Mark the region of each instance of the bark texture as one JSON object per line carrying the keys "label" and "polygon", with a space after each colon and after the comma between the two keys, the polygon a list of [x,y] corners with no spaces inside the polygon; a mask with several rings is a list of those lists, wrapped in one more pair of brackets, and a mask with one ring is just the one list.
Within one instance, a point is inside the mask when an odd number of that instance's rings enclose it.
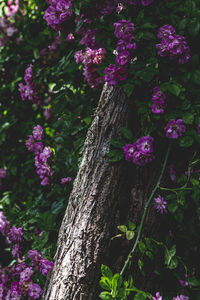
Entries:
{"label": "bark texture", "polygon": [[120,164],[109,164],[107,154],[110,150],[110,138],[118,136],[120,127],[125,126],[127,122],[128,106],[128,102],[124,94],[118,89],[108,88],[105,86],[102,92],[96,112],[91,126],[88,131],[84,147],[82,162],[75,180],[73,188],[59,234],[57,250],[55,257],[55,266],[47,282],[44,294],[42,299],[61,300],[91,300],[98,299],[98,277],[102,256],[105,252],[109,243],[111,230],[114,226],[116,215],[116,208],[120,195],[120,190],[121,168]]}
{"label": "bark texture", "polygon": [[[110,150],[110,139],[119,136],[120,128],[127,125],[128,121],[134,130],[138,131],[134,125],[138,123],[134,115],[134,111],[131,111],[131,104],[120,89],[109,88],[104,86],[92,124],[88,131],[84,147],[82,162],[75,180],[65,215],[60,229],[54,267],[47,281],[43,296],[44,300],[94,300],[99,299],[99,287],[100,267],[102,263],[107,264],[116,271],[119,271],[130,249],[132,242],[115,238],[117,225],[126,224],[128,220],[139,224],[144,205],[159,175],[159,163],[143,168],[137,168],[132,164],[125,162],[110,164],[107,154]],[[146,228],[146,232],[150,232],[155,219],[153,209],[147,217]],[[147,283],[141,282],[141,286],[148,286]],[[138,277],[134,270],[134,278]],[[131,112],[131,120],[129,117]]]}

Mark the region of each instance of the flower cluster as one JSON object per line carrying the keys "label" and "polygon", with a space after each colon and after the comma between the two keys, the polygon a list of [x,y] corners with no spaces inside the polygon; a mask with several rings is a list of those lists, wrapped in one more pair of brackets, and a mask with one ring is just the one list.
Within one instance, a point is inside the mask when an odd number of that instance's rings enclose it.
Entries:
{"label": "flower cluster", "polygon": [[185,37],[175,34],[175,30],[172,26],[167,24],[160,28],[159,33],[158,31],[158,36],[161,40],[160,44],[157,44],[156,47],[158,50],[158,54],[163,57],[164,56],[169,56],[170,58],[177,59],[180,64],[183,64],[187,62],[190,58],[190,49],[187,45],[187,43],[185,39]]}
{"label": "flower cluster", "polygon": [[159,87],[160,86],[156,86],[153,90],[152,99],[153,105],[152,103],[151,109],[152,113],[157,114],[163,114],[165,110],[166,106],[166,105],[165,101],[166,97],[161,91]]}
{"label": "flower cluster", "polygon": [[156,211],[162,213],[160,214],[167,213],[167,201],[166,203],[165,198],[160,195],[157,196],[159,197],[154,198],[154,202]]}
{"label": "flower cluster", "polygon": [[39,106],[41,105],[41,103],[40,99],[37,95],[36,86],[33,80],[33,67],[31,64],[25,71],[24,79],[26,83],[26,85],[22,84],[24,83],[19,83],[19,90],[22,100],[25,101],[26,99],[30,101],[31,101]]}
{"label": "flower cluster", "polygon": [[7,10],[6,15],[9,17],[14,17],[14,16],[17,12],[19,8],[19,0],[9,0],[7,4],[8,8],[7,6]]}
{"label": "flower cluster", "polygon": [[96,66],[95,65],[101,64],[104,59],[106,51],[104,48],[92,49],[88,47],[87,48],[84,54],[82,50],[76,52],[74,56],[76,63],[83,63],[84,67],[83,70],[83,74],[86,80],[92,89],[100,86],[104,83],[104,78],[98,74],[98,70]]}
{"label": "flower cluster", "polygon": [[18,31],[18,29],[14,27],[13,21],[12,23],[7,17],[1,17],[0,20],[0,47],[4,47],[9,39]]}
{"label": "flower cluster", "polygon": [[47,22],[48,25],[57,30],[61,30],[62,26],[62,23],[71,17],[72,13],[72,11],[71,6],[72,8],[71,1],[69,0],[48,0],[47,3],[51,5],[45,10],[44,17]]}
{"label": "flower cluster", "polygon": [[164,129],[166,133],[166,136],[169,138],[176,139],[181,136],[182,136],[182,135],[186,130],[186,126],[184,124],[182,119],[179,119],[175,121],[174,119],[171,119],[167,125]]}
{"label": "flower cluster", "polygon": [[[37,299],[42,295],[42,290],[40,286],[36,283],[34,283],[31,277],[34,273],[34,269],[42,274],[46,276],[53,267],[54,263],[46,259],[36,250],[30,250],[28,254],[28,258],[32,261],[32,267],[25,261],[25,257],[23,255],[23,260],[20,259],[21,253],[17,252],[17,256],[12,250],[12,256],[17,257],[18,259],[18,263],[14,263],[11,267],[6,267],[2,268],[0,265],[0,299],[4,299],[8,300],[13,299],[17,300],[24,296],[29,296],[29,299]],[[10,227],[10,223],[5,216],[1,210],[0,213],[0,231],[6,239],[6,242],[9,246],[12,243],[18,243],[18,245],[23,242],[22,233],[22,228],[17,228],[14,226]]]}
{"label": "flower cluster", "polygon": [[116,48],[117,55],[116,60],[120,67],[118,67],[114,64],[110,64],[109,67],[105,68],[104,73],[106,74],[104,77],[109,86],[114,85],[116,85],[119,81],[126,80],[127,76],[127,71],[125,67],[124,66],[129,63],[130,63],[131,59],[131,53],[129,52],[133,52],[136,48],[136,44],[132,42],[133,36],[132,32],[134,31],[134,24],[129,21],[125,20],[121,20],[113,24],[115,29],[114,33],[117,38],[118,38],[118,42]]}
{"label": "flower cluster", "polygon": [[[44,133],[43,129],[40,125],[36,125],[38,126],[35,126],[32,133],[26,142],[26,146],[29,151],[35,153],[35,160],[36,172],[40,177],[42,180],[40,184],[44,186],[50,183],[49,179],[53,174],[51,169],[47,162],[51,155],[51,152],[50,147],[43,147],[43,143],[41,142],[37,142],[42,140]],[[37,141],[36,143],[35,140],[37,140]]]}
{"label": "flower cluster", "polygon": [[152,137],[148,136],[144,136],[144,137],[138,139],[135,144],[126,144],[123,148],[124,153],[126,161],[132,162],[139,166],[143,166],[147,164],[148,163],[152,162],[153,158],[154,158],[153,151],[153,143],[154,139]]}
{"label": "flower cluster", "polygon": [[17,228],[14,226],[10,227],[10,223],[4,215],[2,211],[0,211],[0,231],[2,235],[6,238],[6,242],[12,249],[11,254],[12,252],[13,257],[19,257],[21,254],[20,250],[21,246],[21,244],[23,241],[23,236],[22,229],[21,227]]}

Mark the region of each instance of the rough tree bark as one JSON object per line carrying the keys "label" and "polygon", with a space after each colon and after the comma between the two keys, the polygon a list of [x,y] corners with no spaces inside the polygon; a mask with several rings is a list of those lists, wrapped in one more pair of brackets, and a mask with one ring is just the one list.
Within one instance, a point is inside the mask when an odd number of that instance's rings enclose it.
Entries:
{"label": "rough tree bark", "polygon": [[127,125],[130,109],[129,104],[123,92],[119,89],[109,88],[104,86],[94,117],[92,124],[88,131],[84,147],[82,162],[75,180],[65,215],[60,229],[55,260],[55,265],[47,281],[43,296],[43,299],[54,300],[98,300],[99,288],[100,265],[110,258],[113,264],[115,261],[110,251],[117,247],[117,244],[112,244],[112,238],[116,231],[116,226],[128,219],[134,221],[139,221],[143,207],[148,195],[152,189],[152,185],[157,177],[157,171],[147,170],[146,174],[133,171],[132,167],[127,163],[109,163],[107,154],[110,150],[110,138],[116,138],[119,134],[120,128]]}

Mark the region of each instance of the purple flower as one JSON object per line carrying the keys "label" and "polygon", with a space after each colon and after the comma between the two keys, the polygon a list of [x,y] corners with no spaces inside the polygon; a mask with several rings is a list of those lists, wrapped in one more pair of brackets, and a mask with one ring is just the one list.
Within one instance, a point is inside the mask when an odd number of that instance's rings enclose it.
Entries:
{"label": "purple flower", "polygon": [[25,76],[24,77],[25,81],[27,84],[28,86],[28,84],[31,85],[33,81],[33,71],[32,70],[33,66],[31,64],[25,71]]}
{"label": "purple flower", "polygon": [[42,140],[44,133],[44,132],[43,128],[39,125],[35,126],[32,133],[34,138],[37,140]]}
{"label": "purple flower", "polygon": [[179,280],[180,285],[184,287],[188,287],[189,285],[189,283],[188,282],[183,280]]}
{"label": "purple flower", "polygon": [[145,136],[137,140],[136,144],[138,149],[140,153],[145,154],[143,155],[149,154],[153,152],[153,145],[154,139],[151,137],[149,136]]}
{"label": "purple flower", "polygon": [[61,178],[61,184],[64,184],[71,181],[73,179],[71,177],[67,177],[65,178]]}
{"label": "purple flower", "polygon": [[162,91],[161,91],[159,86],[157,86],[153,88],[152,100],[153,102],[163,100],[163,102],[166,98],[166,97]]}
{"label": "purple flower", "polygon": [[154,198],[154,202],[155,208],[157,211],[158,212],[162,213],[160,214],[167,213],[167,203],[164,198],[165,197],[163,197],[160,195],[159,194],[157,198]]}
{"label": "purple flower", "polygon": [[34,283],[33,284],[29,286],[28,293],[29,297],[34,298],[32,299],[37,299],[41,296],[42,292],[42,290],[40,286],[38,284]]}
{"label": "purple flower", "polygon": [[0,212],[0,231],[4,236],[7,235],[10,229],[10,223],[5,216],[1,210]]}
{"label": "purple flower", "polygon": [[49,261],[46,259],[42,259],[41,262],[40,272],[44,275],[47,275],[49,271],[53,268],[54,264],[53,262]]}
{"label": "purple flower", "polygon": [[155,102],[151,105],[151,109],[152,113],[157,114],[163,114],[166,108],[166,102],[165,104],[164,100],[161,100],[157,101],[153,101]]}
{"label": "purple flower", "polygon": [[23,237],[22,227],[21,229],[21,227],[17,228],[14,226],[12,226],[8,235],[8,237],[7,237],[9,242],[12,243],[21,243],[23,240],[22,236]]}
{"label": "purple flower", "polygon": [[41,185],[44,186],[51,184],[50,183],[49,178],[48,177],[44,177],[41,182]]}
{"label": "purple flower", "polygon": [[161,43],[156,45],[156,47],[158,50],[158,54],[161,56],[168,56],[172,58],[177,59],[180,64],[183,64],[187,62],[190,58],[190,48],[188,47],[184,37],[176,34],[174,28],[170,25],[163,25],[165,26],[161,27],[158,33],[158,37],[161,38]]}
{"label": "purple flower", "polygon": [[7,170],[3,168],[0,168],[0,178],[5,178],[7,175]]}
{"label": "purple flower", "polygon": [[41,153],[43,149],[43,143],[41,142],[37,142],[34,144],[33,151],[36,155],[37,154]]}
{"label": "purple flower", "polygon": [[117,52],[119,53],[126,50],[133,51],[136,49],[136,43],[131,43],[132,38],[132,36],[130,40],[127,40],[119,39],[116,47]]}
{"label": "purple flower", "polygon": [[132,160],[133,162],[133,156],[134,152],[138,149],[137,148],[135,144],[126,144],[123,148],[124,153],[125,157],[126,160],[131,162]]}
{"label": "purple flower", "polygon": [[125,39],[125,40],[130,38],[132,31],[134,31],[134,24],[132,22],[125,20],[121,20],[115,23],[114,24],[115,29],[114,33],[117,38],[119,39],[122,38],[120,39]]}
{"label": "purple flower", "polygon": [[157,34],[158,38],[164,39],[167,39],[168,37],[173,35],[175,32],[175,30],[172,25],[169,25],[167,24],[165,25],[159,29],[158,36]]}
{"label": "purple flower", "polygon": [[127,76],[127,70],[125,68],[121,67],[117,67],[116,65],[112,64],[110,64],[109,67],[105,68],[104,72],[106,75],[104,77],[105,80],[108,84],[108,86],[117,85],[118,82],[124,80],[126,80]]}
{"label": "purple flower", "polygon": [[32,152],[36,152],[34,150],[35,143],[34,138],[31,134],[28,139],[28,141],[27,139],[25,144],[28,150]]}
{"label": "purple flower", "polygon": [[155,298],[153,295],[152,300],[162,300],[162,295],[161,297],[159,292],[157,292],[155,296]]}
{"label": "purple flower", "polygon": [[51,155],[51,151],[50,147],[45,147],[42,152],[42,154],[41,152],[38,156],[39,161],[43,163],[46,163],[47,162]]}
{"label": "purple flower", "polygon": [[189,300],[189,297],[185,296],[181,294],[180,296],[173,297],[173,300]]}
{"label": "purple flower", "polygon": [[129,62],[130,62],[130,54],[127,50],[121,52],[117,55],[116,60],[120,66],[122,66]]}
{"label": "purple flower", "polygon": [[32,268],[28,267],[20,273],[20,280],[25,281],[26,281],[30,280],[31,276],[32,276],[33,272]]}
{"label": "purple flower", "polygon": [[169,138],[177,139],[178,137],[182,136],[182,135],[186,130],[186,128],[182,120],[183,119],[178,119],[176,122],[173,118],[172,121],[171,119],[165,128],[166,136]]}
{"label": "purple flower", "polygon": [[144,166],[149,163],[153,161],[152,160],[154,159],[154,157],[152,153],[148,154],[145,155],[140,152],[141,151],[136,151],[135,153],[134,151],[133,158],[133,163],[134,163],[139,166]]}

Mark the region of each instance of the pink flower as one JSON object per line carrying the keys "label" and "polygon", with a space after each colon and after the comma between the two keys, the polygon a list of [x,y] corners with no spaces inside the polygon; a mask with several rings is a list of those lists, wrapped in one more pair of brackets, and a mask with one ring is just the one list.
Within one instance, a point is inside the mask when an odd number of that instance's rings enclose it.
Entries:
{"label": "pink flower", "polygon": [[71,181],[73,179],[70,177],[65,177],[67,178],[62,178],[61,180],[61,184],[64,184]]}

